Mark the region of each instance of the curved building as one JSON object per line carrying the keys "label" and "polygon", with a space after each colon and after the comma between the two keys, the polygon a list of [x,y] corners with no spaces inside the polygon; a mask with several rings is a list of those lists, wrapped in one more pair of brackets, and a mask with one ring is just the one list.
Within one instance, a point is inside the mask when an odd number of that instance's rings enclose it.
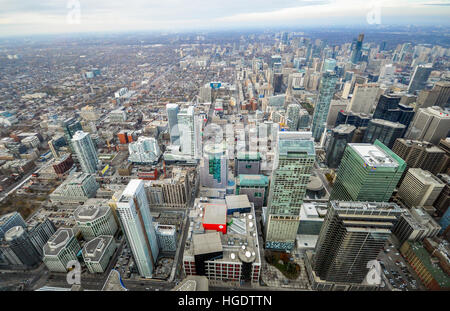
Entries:
{"label": "curved building", "polygon": [[108,205],[93,205],[89,204],[87,205],[83,205],[75,210],[74,215],[77,226],[80,230],[83,236],[86,240],[90,240],[101,235],[110,235],[114,236],[117,231],[118,227],[111,209]]}

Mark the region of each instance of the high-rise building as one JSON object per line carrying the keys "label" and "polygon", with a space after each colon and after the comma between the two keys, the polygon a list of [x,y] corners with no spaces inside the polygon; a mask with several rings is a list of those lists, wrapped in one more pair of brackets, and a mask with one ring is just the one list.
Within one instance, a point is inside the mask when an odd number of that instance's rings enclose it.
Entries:
{"label": "high-rise building", "polygon": [[174,225],[165,225],[156,223],[155,225],[155,229],[159,247],[160,247],[161,252],[175,252],[177,248],[177,233],[176,226]]}
{"label": "high-rise building", "polygon": [[189,106],[188,108],[184,108],[179,111],[177,115],[179,134],[179,139],[182,153],[190,156],[193,158],[195,155],[195,139],[194,126],[195,128],[194,121],[194,106]]}
{"label": "high-rise building", "polygon": [[167,104],[166,106],[166,110],[168,118],[168,123],[170,136],[170,140],[172,144],[177,145],[179,144],[180,133],[178,127],[178,121],[177,117],[179,110],[179,105],[177,104]]}
{"label": "high-rise building", "polygon": [[327,126],[331,128],[335,126],[339,111],[346,111],[348,106],[348,100],[331,100],[330,106],[327,118]]}
{"label": "high-rise building", "polygon": [[80,172],[76,172],[68,177],[62,184],[51,193],[49,197],[51,202],[54,204],[60,204],[73,205],[77,207],[85,202],[90,198],[94,197],[99,187],[94,175]]}
{"label": "high-rise building", "polygon": [[148,137],[140,136],[136,142],[133,142],[128,145],[129,154],[128,161],[133,163],[144,164],[156,164],[159,160],[161,156],[161,151],[159,147],[158,142],[154,137]]}
{"label": "high-rise building", "polygon": [[410,106],[406,105],[400,104],[401,97],[394,95],[381,95],[373,115],[373,119],[381,119],[393,122],[398,122],[408,127],[410,124],[414,116],[414,108]]}
{"label": "high-rise building", "polygon": [[413,208],[411,209],[403,209],[403,210],[398,222],[394,228],[393,232],[399,241],[401,246],[405,241],[421,241],[425,238],[430,237],[434,237],[438,235],[442,227],[426,212],[421,208]]}
{"label": "high-rise building", "polygon": [[288,250],[293,248],[298,227],[300,211],[309,181],[313,164],[315,160],[315,152],[314,143],[312,139],[311,132],[280,132],[278,136],[278,149],[275,157],[268,199],[268,206],[265,218],[266,230],[266,248],[275,249]]}
{"label": "high-rise building", "polygon": [[406,129],[405,125],[397,122],[395,123],[390,121],[379,119],[370,120],[362,142],[365,143],[374,143],[377,139],[389,148],[392,148],[397,138],[401,138]]}
{"label": "high-rise building", "polygon": [[236,195],[246,194],[249,201],[253,203],[255,208],[260,208],[266,204],[267,192],[268,194],[269,178],[264,175],[257,175],[239,174],[236,180]]}
{"label": "high-rise building", "polygon": [[437,93],[436,99],[434,103],[430,106],[439,106],[443,108],[445,107],[449,107],[450,103],[450,81],[439,81],[437,82],[436,82],[432,90]]}
{"label": "high-rise building", "polygon": [[391,231],[396,224],[402,211],[396,203],[350,202],[331,201],[316,246],[312,262],[312,267],[316,275],[322,280],[330,282],[355,283],[362,283],[369,271],[368,262],[376,259],[383,246],[392,233]]}
{"label": "high-rise building", "polygon": [[97,171],[99,159],[98,158],[97,151],[91,138],[89,133],[81,131],[77,131],[71,140],[73,148],[79,162],[84,173],[96,173]]}
{"label": "high-rise building", "polygon": [[326,58],[323,63],[322,72],[333,71],[335,71],[336,65],[336,60],[331,58]]}
{"label": "high-rise building", "polygon": [[286,117],[286,121],[289,131],[297,131],[298,127],[299,120],[301,107],[299,104],[289,104],[287,107]]}
{"label": "high-rise building", "polygon": [[135,263],[141,277],[151,278],[154,270],[159,251],[155,230],[152,222],[152,218],[146,193],[144,187],[144,181],[133,178],[129,183],[121,195],[117,202],[117,211],[120,217],[122,226],[133,255]]}
{"label": "high-rise building", "polygon": [[336,73],[328,71],[328,72],[323,73],[319,88],[319,93],[315,102],[314,114],[312,124],[312,135],[317,142],[321,137],[326,127],[326,123],[330,106],[331,100],[334,94],[337,80]]}
{"label": "high-rise building", "polygon": [[360,61],[361,55],[363,53],[361,53],[364,36],[364,35],[362,32],[358,37],[357,39],[353,40],[352,47],[351,62],[354,64],[358,63]]}
{"label": "high-rise building", "polygon": [[261,167],[261,154],[258,152],[247,151],[249,152],[238,152],[235,159],[235,175],[237,176],[243,174],[248,174],[255,175],[260,173]]}
{"label": "high-rise building", "polygon": [[105,272],[112,257],[117,247],[115,242],[113,236],[107,235],[101,235],[91,240],[86,243],[82,249],[82,256],[87,268],[90,273],[103,273]]}
{"label": "high-rise building", "polygon": [[329,200],[356,201],[383,202],[387,202],[391,196],[406,167],[406,163],[378,140],[373,144],[348,144],[344,152],[338,171],[336,180]]}
{"label": "high-rise building", "polygon": [[368,84],[362,85],[356,84],[350,104],[348,109],[355,113],[362,113],[369,114],[371,113],[377,97],[380,91],[380,89],[377,84]]}
{"label": "high-rise building", "polygon": [[23,266],[31,267],[35,266],[41,262],[41,256],[39,252],[35,248],[31,242],[29,235],[26,229],[21,226],[16,226],[9,229],[4,235],[4,239],[8,246],[13,252],[21,262]]}
{"label": "high-rise building", "polygon": [[212,188],[226,188],[228,184],[228,159],[227,150],[224,144],[213,144],[209,145],[204,145],[204,154],[203,158],[201,162],[200,181],[203,187]]}
{"label": "high-rise building", "polygon": [[45,220],[35,225],[28,230],[30,240],[34,247],[42,258],[43,254],[43,248],[50,238],[56,231],[56,227],[53,222],[49,219],[45,217]]}
{"label": "high-rise building", "polygon": [[406,162],[408,168],[420,168],[424,170],[432,172],[434,174],[441,173],[441,164],[445,158],[445,152],[441,149],[428,142],[412,140],[400,138],[395,141],[395,142],[391,150],[400,157]]}
{"label": "high-rise building", "polygon": [[437,147],[445,152],[445,154],[443,158],[440,162],[435,173],[434,171],[433,173],[436,174],[439,172],[447,174],[450,174],[450,137],[448,137],[444,139],[441,139]]}
{"label": "high-rise building", "polygon": [[16,212],[11,212],[0,217],[0,240],[3,239],[4,235],[7,231],[13,227],[20,226],[24,228],[26,228],[26,224],[20,213]]}
{"label": "high-rise building", "polygon": [[44,246],[43,251],[44,256],[43,260],[48,269],[53,272],[68,272],[68,263],[73,260],[77,261],[77,255],[81,248],[75,236],[73,229],[69,228],[59,228]]}
{"label": "high-rise building", "polygon": [[437,106],[425,108],[419,108],[412,121],[406,133],[405,137],[410,139],[417,140],[424,140],[430,142],[434,144],[438,144],[441,139],[445,138],[449,135],[450,127],[450,116],[449,111]]}
{"label": "high-rise building", "polygon": [[439,215],[441,216],[449,209],[450,205],[450,176],[447,174],[438,174],[437,176],[445,185],[444,189],[441,192],[434,203],[434,207],[435,207]]}
{"label": "high-rise building", "polygon": [[117,224],[114,218],[113,212],[110,207],[106,204],[95,204],[95,202],[90,203],[91,199],[83,205],[76,209],[74,213],[75,221],[83,236],[86,240],[90,240],[101,235],[109,235],[114,236],[118,228]]}
{"label": "high-rise building", "polygon": [[410,207],[419,207],[432,206],[439,195],[445,186],[443,182],[431,173],[420,168],[409,168],[398,190],[398,196]]}
{"label": "high-rise building", "polygon": [[62,122],[62,126],[66,140],[67,142],[71,142],[72,137],[74,136],[77,131],[82,131],[82,127],[80,122],[74,117],[72,117],[67,119]]}
{"label": "high-rise building", "polygon": [[342,110],[338,112],[338,113],[335,125],[336,126],[343,124],[353,125],[357,128],[363,127],[367,127],[369,123],[369,122],[372,118],[371,116],[363,113],[354,113],[350,111],[344,111]]}
{"label": "high-rise building", "polygon": [[408,93],[413,93],[420,90],[424,89],[426,86],[427,81],[433,69],[431,64],[428,64],[424,65],[417,65],[415,69],[410,80],[410,82],[408,88]]}
{"label": "high-rise building", "polygon": [[334,128],[332,131],[326,154],[326,162],[329,168],[337,168],[340,163],[345,149],[348,143],[351,143],[353,136],[354,132],[356,128],[351,125],[343,124]]}

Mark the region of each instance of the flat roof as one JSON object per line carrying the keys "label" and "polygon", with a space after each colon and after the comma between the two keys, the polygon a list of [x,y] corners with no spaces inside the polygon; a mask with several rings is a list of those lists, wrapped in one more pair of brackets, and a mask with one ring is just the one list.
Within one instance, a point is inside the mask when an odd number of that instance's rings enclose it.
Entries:
{"label": "flat roof", "polygon": [[237,155],[237,159],[240,160],[260,160],[261,158],[260,153],[258,152],[254,152],[249,151],[245,152],[238,152]]}
{"label": "flat roof", "polygon": [[91,205],[93,204],[86,205],[86,204],[77,208],[74,213],[75,220],[78,221],[83,222],[88,221],[92,221],[99,218],[103,216],[107,213],[110,208],[110,207],[105,204],[106,205]]}
{"label": "flat roof", "polygon": [[198,234],[194,234],[192,237],[194,255],[198,255],[219,252],[223,251],[220,234],[219,232],[210,232],[212,233]]}
{"label": "flat roof", "polygon": [[431,184],[438,185],[444,187],[445,185],[443,182],[434,175],[428,171],[424,170],[420,168],[411,168],[408,170],[408,174],[412,174],[413,175],[421,181],[422,183],[427,184]]}
{"label": "flat roof", "polygon": [[349,143],[348,146],[354,150],[368,166],[385,167],[397,167],[399,164],[388,154],[384,150],[378,146],[372,144],[356,143]]}
{"label": "flat roof", "polygon": [[226,224],[227,209],[227,205],[225,204],[209,203],[202,203],[204,210],[203,223],[208,224]]}
{"label": "flat roof", "polygon": [[278,137],[279,138],[278,145],[278,150],[280,155],[286,155],[291,152],[307,153],[308,155],[315,156],[315,152],[314,143],[312,139],[311,132],[279,132]]}
{"label": "flat roof", "polygon": [[243,174],[239,174],[238,177],[238,184],[241,186],[267,186],[269,183],[269,177],[264,175],[257,175]]}
{"label": "flat roof", "polygon": [[241,195],[229,195],[225,197],[226,204],[228,209],[245,208],[250,208],[251,206],[250,202],[247,195],[245,194]]}
{"label": "flat roof", "polygon": [[101,235],[87,242],[84,246],[82,250],[83,257],[85,261],[98,262],[103,256],[109,244],[113,241],[113,236]]}
{"label": "flat roof", "polygon": [[44,255],[56,255],[68,244],[70,240],[74,235],[73,229],[71,228],[59,228],[50,238],[46,244],[45,244],[43,249]]}

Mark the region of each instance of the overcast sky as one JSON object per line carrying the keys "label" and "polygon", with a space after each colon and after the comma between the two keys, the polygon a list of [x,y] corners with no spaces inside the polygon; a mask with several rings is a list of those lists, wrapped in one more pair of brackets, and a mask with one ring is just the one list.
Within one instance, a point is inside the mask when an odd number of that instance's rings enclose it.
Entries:
{"label": "overcast sky", "polygon": [[380,22],[381,24],[450,25],[450,0],[296,0],[0,0],[0,36],[56,33],[146,30],[163,30],[178,31],[198,29],[208,30],[252,27],[338,25],[368,25]]}

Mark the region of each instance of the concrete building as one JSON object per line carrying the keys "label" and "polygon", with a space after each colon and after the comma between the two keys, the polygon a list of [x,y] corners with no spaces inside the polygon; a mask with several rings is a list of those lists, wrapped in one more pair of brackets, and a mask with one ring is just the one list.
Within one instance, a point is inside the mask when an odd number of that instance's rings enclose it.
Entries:
{"label": "concrete building", "polygon": [[124,108],[120,108],[114,110],[109,113],[109,122],[114,123],[121,123],[127,121],[127,114]]}
{"label": "concrete building", "polygon": [[136,142],[133,142],[128,145],[129,154],[128,161],[133,163],[142,164],[156,164],[159,160],[161,156],[161,151],[159,147],[158,142],[155,138],[151,137],[146,137],[140,136]]}
{"label": "concrete building", "polygon": [[355,113],[360,113],[371,114],[373,107],[380,92],[380,89],[377,84],[368,84],[362,85],[356,84],[350,104],[347,109]]}
{"label": "concrete building", "polygon": [[67,179],[51,193],[49,197],[51,202],[54,204],[62,204],[70,206],[78,206],[82,204],[90,198],[94,197],[99,187],[99,186],[95,179],[94,175],[80,172],[76,172],[75,174],[69,175]]}
{"label": "concrete building", "polygon": [[354,201],[387,202],[390,198],[406,166],[405,162],[388,148],[378,141],[373,144],[348,144],[344,152],[338,171],[336,180],[330,196],[330,200]]}
{"label": "concrete building", "polygon": [[68,272],[68,263],[73,260],[77,261],[77,255],[81,248],[74,234],[74,231],[70,228],[59,228],[55,233],[49,240],[46,244],[43,249],[43,253],[44,257],[43,260],[48,269],[53,272]]}
{"label": "concrete building", "polygon": [[315,152],[314,143],[312,139],[311,132],[280,132],[278,138],[278,151],[275,158],[268,198],[268,206],[264,214],[264,220],[266,231],[266,248],[275,249],[288,250],[293,248],[296,235],[298,229],[300,208],[301,208],[315,159]]}
{"label": "concrete building", "polygon": [[395,203],[379,203],[331,201],[326,217],[322,226],[316,248],[312,257],[312,265],[314,276],[324,281],[343,283],[362,283],[369,270],[367,263],[372,260],[376,259],[383,246],[392,233],[391,231],[396,224],[402,211]]}
{"label": "concrete building", "polygon": [[56,228],[53,222],[49,219],[45,217],[45,220],[35,225],[28,230],[29,238],[33,246],[42,258],[43,254],[43,248],[50,238],[56,231]]}
{"label": "concrete building", "polygon": [[266,205],[269,183],[269,178],[264,175],[257,175],[239,174],[236,180],[236,195],[244,194],[248,196],[248,200],[254,204],[255,209]]}
{"label": "concrete building", "polygon": [[105,272],[114,253],[117,247],[115,242],[113,236],[107,235],[100,235],[89,241],[85,244],[82,250],[82,256],[87,268],[90,273],[103,273]]}
{"label": "concrete building", "polygon": [[97,151],[91,138],[89,133],[81,131],[77,131],[71,140],[72,146],[76,154],[78,160],[84,173],[96,173],[98,168],[99,161]]}
{"label": "concrete building", "polygon": [[424,89],[426,86],[427,81],[433,69],[431,64],[427,64],[425,65],[420,65],[416,66],[413,73],[408,86],[408,93],[413,93],[420,90]]}
{"label": "concrete building", "polygon": [[449,111],[437,106],[425,108],[419,108],[415,115],[413,120],[410,125],[406,133],[405,137],[409,139],[416,140],[424,140],[430,142],[434,144],[438,144],[441,139],[445,138],[449,135],[450,127],[450,118]]}
{"label": "concrete building", "polygon": [[179,133],[178,125],[178,121],[177,117],[179,110],[179,105],[177,104],[167,104],[166,106],[166,110],[168,118],[168,122],[170,137],[171,144],[178,145],[179,145],[180,131]]}
{"label": "concrete building", "polygon": [[430,143],[425,141],[421,141],[398,138],[395,142],[391,150],[400,157],[406,162],[408,168],[420,168],[424,170],[429,171],[435,174],[439,173],[441,169],[440,163],[444,160],[445,152],[439,148]]}
{"label": "concrete building", "polygon": [[348,100],[331,100],[330,107],[328,112],[327,121],[327,126],[331,128],[335,126],[339,111],[346,111],[349,103]]}
{"label": "concrete building", "polygon": [[355,126],[345,124],[341,124],[336,127],[332,130],[330,141],[327,148],[326,155],[326,162],[328,167],[333,168],[337,168],[340,163],[346,147],[348,143],[351,143],[353,138],[354,132],[356,130]]}
{"label": "concrete building", "polygon": [[343,124],[353,125],[357,128],[363,127],[367,127],[369,123],[369,121],[373,118],[369,115],[368,115],[361,113],[354,113],[350,111],[339,111],[337,117],[335,125],[336,126]]}
{"label": "concrete building", "polygon": [[234,162],[235,162],[235,175],[237,176],[242,174],[251,175],[255,175],[260,174],[261,164],[261,156],[259,152],[238,152]]}
{"label": "concrete building", "polygon": [[11,228],[6,232],[4,236],[4,240],[7,244],[7,245],[24,266],[29,267],[33,267],[41,262],[41,255],[36,249],[31,242],[29,235],[26,229],[21,226],[16,226]]}
{"label": "concrete building", "polygon": [[134,261],[141,277],[151,278],[154,270],[154,266],[158,257],[159,251],[157,239],[150,212],[150,208],[144,186],[143,180],[133,179],[129,183],[116,202],[117,210],[121,220],[122,230],[126,236],[128,242],[133,255]]}
{"label": "concrete building", "polygon": [[397,138],[401,138],[403,135],[406,129],[405,125],[402,124],[380,119],[374,119],[370,120],[362,142],[365,143],[374,143],[377,139],[389,148],[392,148]]}
{"label": "concrete building", "polygon": [[189,106],[188,108],[184,108],[179,111],[177,115],[179,133],[180,137],[180,141],[181,151],[183,154],[191,156],[193,159],[195,156],[195,134],[194,127],[195,129],[194,118],[194,106]]}
{"label": "concrete building", "polygon": [[300,114],[301,106],[298,104],[290,104],[287,106],[286,117],[286,123],[289,130],[290,131],[296,131],[298,130],[298,126]]}
{"label": "concrete building", "polygon": [[412,208],[411,210],[403,209],[403,211],[396,226],[394,227],[393,232],[402,245],[405,241],[421,241],[425,238],[430,237],[434,237],[438,235],[442,227],[426,212],[421,208]]}
{"label": "concrete building", "polygon": [[420,168],[409,168],[398,190],[398,196],[410,207],[421,207],[432,206],[439,195],[445,186],[445,184],[439,179],[428,171],[423,170]]}
{"label": "concrete building", "polygon": [[107,205],[106,200],[104,204],[99,204],[91,199],[83,205],[77,208],[74,213],[75,221],[77,226],[80,230],[83,236],[87,240],[91,240],[101,235],[108,235],[114,236],[117,231],[118,227],[114,217],[112,209]]}
{"label": "concrete building", "polygon": [[442,190],[440,194],[435,201],[433,206],[435,207],[439,215],[441,216],[446,213],[450,206],[450,176],[446,174],[438,174],[437,176],[445,185],[444,189]]}

